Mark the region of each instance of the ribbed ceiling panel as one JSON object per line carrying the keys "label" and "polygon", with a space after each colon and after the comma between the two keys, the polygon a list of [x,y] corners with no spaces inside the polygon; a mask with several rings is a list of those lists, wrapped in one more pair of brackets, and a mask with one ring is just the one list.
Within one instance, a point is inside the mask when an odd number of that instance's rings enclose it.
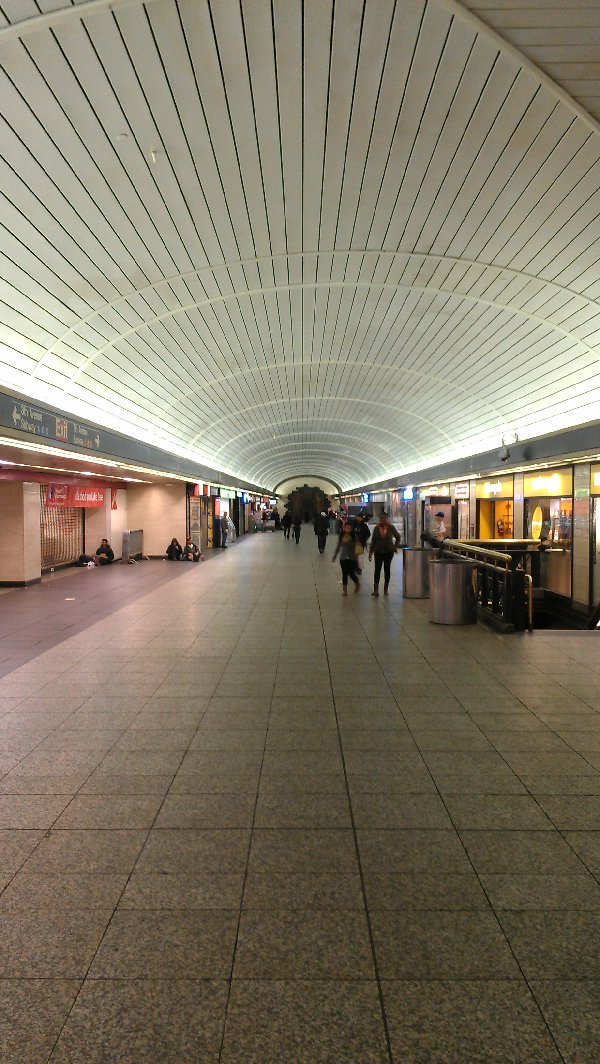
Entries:
{"label": "ribbed ceiling panel", "polygon": [[[527,43],[511,30],[531,12],[540,31],[554,25],[552,12],[541,4],[468,2],[510,45],[452,0],[211,0],[84,0],[72,5],[56,0],[2,0],[0,17],[2,294],[0,305],[0,383],[266,486],[311,470],[348,488],[496,444],[509,431],[523,438],[600,417],[600,229],[600,134],[593,118],[514,49]],[[581,14],[593,38],[595,5],[564,4]]]}

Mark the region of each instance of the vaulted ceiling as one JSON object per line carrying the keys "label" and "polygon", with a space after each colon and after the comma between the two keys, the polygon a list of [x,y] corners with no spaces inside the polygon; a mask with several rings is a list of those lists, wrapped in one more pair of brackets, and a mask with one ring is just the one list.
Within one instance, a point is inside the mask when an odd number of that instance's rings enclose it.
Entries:
{"label": "vaulted ceiling", "polygon": [[0,385],[269,487],[302,474],[322,475],[347,488],[485,449],[516,433],[521,439],[600,418],[600,4],[595,0],[268,0],[0,0],[1,129],[0,146],[1,234]]}

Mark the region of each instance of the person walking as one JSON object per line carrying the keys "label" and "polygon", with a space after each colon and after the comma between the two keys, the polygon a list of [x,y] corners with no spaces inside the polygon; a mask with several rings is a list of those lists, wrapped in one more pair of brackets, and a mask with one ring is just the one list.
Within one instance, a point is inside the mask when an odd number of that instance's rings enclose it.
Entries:
{"label": "person walking", "polygon": [[355,529],[358,542],[357,551],[357,567],[359,574],[363,571],[361,561],[368,541],[371,535],[371,531],[367,522],[367,514],[361,512],[356,516]]}
{"label": "person walking", "polygon": [[290,540],[290,532],[292,524],[292,517],[290,511],[287,509],[281,521],[281,526],[283,530],[284,534],[284,539]]}
{"label": "person walking", "polygon": [[343,524],[332,560],[332,564],[339,555],[342,575],[342,595],[347,596],[348,577],[355,583],[355,594],[360,590],[360,580],[357,574],[356,551],[358,540],[355,529],[350,522],[346,520]]}
{"label": "person walking", "polygon": [[390,522],[386,513],[382,512],[376,525],[371,538],[369,553],[369,561],[375,554],[374,580],[373,597],[378,597],[380,577],[382,566],[384,570],[384,595],[388,594],[390,578],[391,562],[401,541],[401,537],[396,529]]}
{"label": "person walking", "polygon": [[299,543],[301,531],[301,526],[302,522],[299,514],[295,514],[292,519],[294,535],[296,545],[300,544]]}
{"label": "person walking", "polygon": [[324,553],[326,544],[326,540],[329,533],[329,521],[326,512],[322,512],[316,516],[314,523],[314,530],[317,537],[318,549],[320,554]]}

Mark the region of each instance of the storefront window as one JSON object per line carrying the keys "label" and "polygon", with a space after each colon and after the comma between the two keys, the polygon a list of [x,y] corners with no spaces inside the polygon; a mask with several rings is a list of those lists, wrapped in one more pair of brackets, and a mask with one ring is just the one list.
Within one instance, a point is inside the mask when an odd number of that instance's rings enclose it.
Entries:
{"label": "storefront window", "polygon": [[526,532],[527,538],[540,539],[545,533],[552,546],[557,548],[570,549],[572,538],[572,500],[569,496],[559,498],[530,498],[526,500]]}

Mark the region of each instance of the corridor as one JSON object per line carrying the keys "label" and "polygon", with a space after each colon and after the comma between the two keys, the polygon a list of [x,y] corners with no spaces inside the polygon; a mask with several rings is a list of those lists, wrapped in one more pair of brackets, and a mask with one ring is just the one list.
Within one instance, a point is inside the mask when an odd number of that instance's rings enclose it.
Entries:
{"label": "corridor", "polygon": [[542,633],[502,636],[483,627],[447,628],[429,624],[426,603],[401,598],[401,560],[394,560],[390,598],[371,599],[369,585],[343,599],[330,536],[324,557],[307,525],[298,546],[274,534],[253,534],[198,567],[157,562],[59,574],[43,585],[0,595],[0,1030],[1,1064],[275,1064],[596,1064],[600,1057],[600,644],[597,633]]}

